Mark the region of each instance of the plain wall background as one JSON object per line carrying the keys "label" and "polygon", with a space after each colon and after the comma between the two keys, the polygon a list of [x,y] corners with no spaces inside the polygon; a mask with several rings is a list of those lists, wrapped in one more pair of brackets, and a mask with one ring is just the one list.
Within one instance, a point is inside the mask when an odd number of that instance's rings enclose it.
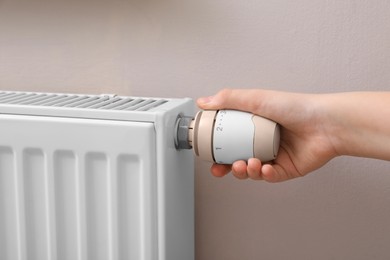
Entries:
{"label": "plain wall background", "polygon": [[[390,90],[390,1],[384,0],[300,0],[296,1],[280,0],[271,1],[197,0],[62,1],[0,0],[0,89],[58,92],[97,93],[114,93],[124,95],[170,97],[197,97],[212,94],[224,87],[247,88],[261,88],[305,92],[325,92],[367,90]],[[197,160],[196,173],[196,260],[279,259],[390,259],[390,164],[383,161],[345,157],[334,160],[318,171],[306,177],[279,184],[249,181],[239,181],[230,176],[220,179],[213,178],[208,172],[209,164]]]}

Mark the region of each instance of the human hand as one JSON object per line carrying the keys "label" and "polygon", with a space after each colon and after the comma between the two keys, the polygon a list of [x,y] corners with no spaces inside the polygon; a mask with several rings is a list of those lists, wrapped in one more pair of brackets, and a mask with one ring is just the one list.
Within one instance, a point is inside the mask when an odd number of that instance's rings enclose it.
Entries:
{"label": "human hand", "polygon": [[211,173],[217,177],[221,177],[232,171],[233,175],[239,179],[245,179],[250,178],[256,180],[265,180],[271,182],[278,182],[302,176],[322,166],[331,159],[339,154],[334,144],[336,142],[333,137],[334,128],[330,127],[328,122],[329,118],[322,108],[320,95],[305,94],[301,94],[253,89],[224,89],[216,94],[215,96],[197,99],[197,104],[202,109],[233,109],[250,112],[270,119],[278,123],[282,126],[280,148],[277,158],[273,162],[264,164],[258,158],[252,158],[247,161],[237,161],[230,165],[213,164],[211,168]]}

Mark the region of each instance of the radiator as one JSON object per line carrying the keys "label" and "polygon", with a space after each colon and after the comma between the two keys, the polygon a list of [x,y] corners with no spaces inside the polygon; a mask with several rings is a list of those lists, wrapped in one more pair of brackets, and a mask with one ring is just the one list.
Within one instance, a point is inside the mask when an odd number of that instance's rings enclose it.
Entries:
{"label": "radiator", "polygon": [[176,150],[174,142],[175,122],[180,114],[193,114],[193,102],[189,99],[168,99],[127,97],[111,95],[88,95],[18,92],[2,91],[0,95],[0,259],[39,260],[54,259],[89,260],[179,260],[194,259],[194,197],[193,156],[190,150]]}

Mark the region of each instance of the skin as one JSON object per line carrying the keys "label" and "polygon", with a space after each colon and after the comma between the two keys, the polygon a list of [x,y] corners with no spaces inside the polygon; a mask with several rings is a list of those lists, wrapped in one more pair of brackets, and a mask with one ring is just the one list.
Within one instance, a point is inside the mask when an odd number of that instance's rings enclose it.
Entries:
{"label": "skin", "polygon": [[231,172],[238,179],[264,180],[270,182],[279,182],[303,176],[321,167],[334,157],[345,155],[390,160],[390,92],[356,92],[325,94],[309,94],[282,92],[257,89],[223,89],[213,96],[200,98],[196,101],[200,109],[235,109],[250,112],[270,119],[282,125],[280,150],[277,157],[272,163],[266,164],[255,158],[251,158],[247,161],[237,161],[230,165],[212,164],[211,173],[217,177],[222,177]]}

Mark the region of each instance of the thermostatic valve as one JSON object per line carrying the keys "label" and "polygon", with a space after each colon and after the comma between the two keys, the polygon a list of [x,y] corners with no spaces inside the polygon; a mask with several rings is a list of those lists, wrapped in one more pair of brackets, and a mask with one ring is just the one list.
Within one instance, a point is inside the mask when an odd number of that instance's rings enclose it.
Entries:
{"label": "thermostatic valve", "polygon": [[[280,140],[280,128],[278,124],[268,119],[250,113],[234,110],[207,110],[198,112],[193,120],[189,121],[183,118],[179,120],[177,135],[177,140],[178,148],[185,148],[192,147],[196,155],[205,160],[222,164],[230,164],[238,160],[247,160],[252,157],[259,158],[261,161],[266,162],[275,159],[278,152]],[[187,129],[187,136],[178,132]],[[183,140],[187,137],[187,141]],[[188,144],[184,145],[185,141]]]}
{"label": "thermostatic valve", "polygon": [[253,148],[255,129],[251,114],[238,111],[226,110],[221,110],[216,115],[213,130],[213,148],[214,162],[222,164],[228,162],[232,162],[239,159],[247,160],[249,158],[255,157]]}

